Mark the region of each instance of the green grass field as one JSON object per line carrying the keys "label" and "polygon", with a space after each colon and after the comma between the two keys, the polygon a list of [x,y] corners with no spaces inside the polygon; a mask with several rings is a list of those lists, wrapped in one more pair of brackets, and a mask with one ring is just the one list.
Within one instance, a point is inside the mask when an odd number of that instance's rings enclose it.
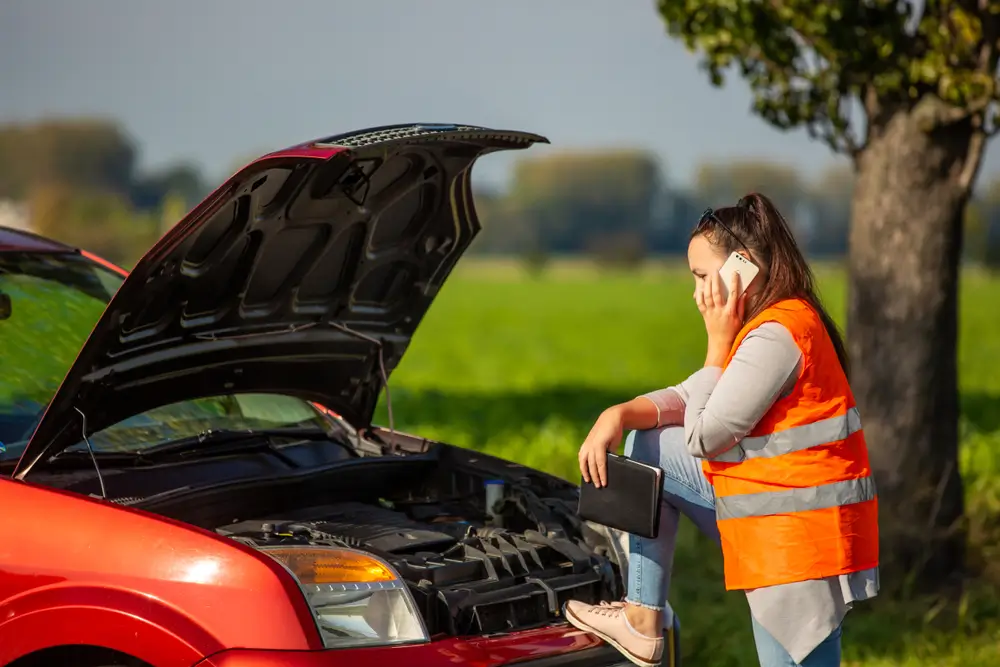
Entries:
{"label": "green grass field", "polygon": [[[577,481],[576,450],[598,413],[608,405],[682,380],[703,362],[704,331],[690,295],[694,287],[684,268],[663,266],[632,274],[599,273],[584,266],[558,266],[537,278],[523,276],[514,264],[465,262],[442,290],[390,384],[397,428],[478,449]],[[866,666],[909,665],[995,666],[1000,663],[1000,594],[984,577],[955,599],[878,600],[852,611],[845,626],[845,664]],[[1000,376],[995,365],[1000,358],[999,280],[969,272],[963,284],[960,364],[963,408],[963,461],[976,561],[989,566],[1000,552],[996,528],[1000,520]],[[685,523],[670,602],[681,616],[685,665],[756,665],[745,597],[724,591],[718,549]],[[842,274],[833,268],[819,271],[824,298],[835,316],[843,322],[845,287]],[[384,403],[377,418],[386,423]]]}

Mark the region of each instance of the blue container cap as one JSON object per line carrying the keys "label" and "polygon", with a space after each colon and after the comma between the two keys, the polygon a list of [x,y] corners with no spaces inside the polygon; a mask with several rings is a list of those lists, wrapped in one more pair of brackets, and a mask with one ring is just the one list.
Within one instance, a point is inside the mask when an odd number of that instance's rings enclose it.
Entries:
{"label": "blue container cap", "polygon": [[500,485],[504,484],[504,480],[493,479],[491,480],[486,480],[483,485]]}

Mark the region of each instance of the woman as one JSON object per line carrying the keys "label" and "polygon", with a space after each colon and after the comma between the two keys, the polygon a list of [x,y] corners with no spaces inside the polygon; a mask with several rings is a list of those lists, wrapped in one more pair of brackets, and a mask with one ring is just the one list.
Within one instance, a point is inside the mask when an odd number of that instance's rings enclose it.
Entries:
{"label": "woman", "polygon": [[[878,589],[877,502],[860,421],[848,380],[848,361],[841,335],[818,299],[811,273],[783,217],[766,197],[751,193],[735,206],[705,213],[692,234],[687,256],[695,281],[694,297],[709,337],[704,367],[678,386],[649,393],[608,409],[600,416],[580,449],[579,462],[584,480],[606,485],[606,452],[617,447],[627,429],[626,455],[664,470],[664,503],[657,540],[631,536],[626,600],[622,603],[590,605],[571,600],[563,611],[574,626],[602,637],[639,665],[658,665],[663,651],[662,628],[674,628],[673,614],[666,602],[679,516],[682,512],[723,548],[726,589],[746,591],[761,667],[826,667],[840,664],[841,622],[854,601],[875,597]],[[718,271],[734,250],[749,258],[760,270],[741,297],[726,298]],[[739,275],[735,275],[727,294],[739,294]]]}

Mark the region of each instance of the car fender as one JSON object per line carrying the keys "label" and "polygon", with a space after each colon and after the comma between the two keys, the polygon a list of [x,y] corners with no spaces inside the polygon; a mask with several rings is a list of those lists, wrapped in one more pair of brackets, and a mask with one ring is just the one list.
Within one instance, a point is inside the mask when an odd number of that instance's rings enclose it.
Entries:
{"label": "car fender", "polygon": [[250,647],[285,650],[322,648],[322,642],[310,609],[295,579],[279,562],[247,546],[194,526],[132,508],[24,482],[0,480],[0,507],[19,509],[0,516],[0,527],[6,537],[0,544],[0,655],[7,651],[8,643],[22,641],[13,623],[23,616],[39,614],[50,604],[59,612],[44,624],[29,626],[43,631],[37,644],[65,645],[71,643],[64,633],[79,639],[106,631],[88,620],[81,630],[66,609],[96,614],[98,608],[111,612],[112,626],[134,637],[142,626],[123,628],[129,617],[173,635],[201,651],[220,643],[225,647]]}
{"label": "car fender", "polygon": [[88,645],[109,649],[135,657],[157,667],[187,667],[225,647],[188,616],[157,599],[134,591],[95,586],[55,585],[33,590],[4,602],[0,607],[0,664],[7,664],[19,658],[44,649],[69,645]]}

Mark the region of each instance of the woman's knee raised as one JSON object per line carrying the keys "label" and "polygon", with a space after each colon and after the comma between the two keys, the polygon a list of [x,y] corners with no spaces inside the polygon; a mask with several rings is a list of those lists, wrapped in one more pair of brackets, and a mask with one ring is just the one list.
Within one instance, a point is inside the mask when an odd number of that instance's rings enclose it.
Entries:
{"label": "woman's knee raised", "polygon": [[628,458],[651,465],[658,465],[659,461],[659,429],[630,431],[626,438],[625,454]]}
{"label": "woman's knee raised", "polygon": [[669,426],[654,429],[631,431],[626,437],[624,454],[629,458],[649,465],[660,466],[663,459],[678,455],[687,454],[684,442],[684,432],[683,427],[675,426]]}

